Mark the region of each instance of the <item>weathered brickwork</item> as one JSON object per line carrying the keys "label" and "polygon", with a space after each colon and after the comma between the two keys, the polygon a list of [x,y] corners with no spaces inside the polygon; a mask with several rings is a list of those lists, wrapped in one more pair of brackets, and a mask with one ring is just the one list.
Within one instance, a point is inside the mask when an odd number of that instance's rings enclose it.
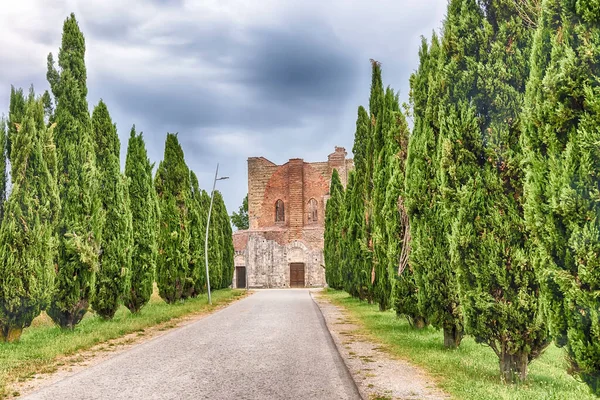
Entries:
{"label": "weathered brickwork", "polygon": [[[277,165],[262,157],[253,157],[248,159],[248,198],[249,230],[234,232],[235,261],[237,266],[247,267],[248,287],[290,287],[290,263],[304,263],[304,287],[324,286],[325,282],[323,263],[325,205],[329,195],[329,186],[333,169],[337,169],[343,185],[346,185],[348,172],[353,168],[353,160],[346,158],[347,154],[344,148],[336,147],[334,153],[330,154],[327,162],[306,163],[301,159],[292,159],[282,165]],[[276,204],[280,199],[283,203],[283,221],[276,221]],[[236,276],[233,283],[236,287]]]}

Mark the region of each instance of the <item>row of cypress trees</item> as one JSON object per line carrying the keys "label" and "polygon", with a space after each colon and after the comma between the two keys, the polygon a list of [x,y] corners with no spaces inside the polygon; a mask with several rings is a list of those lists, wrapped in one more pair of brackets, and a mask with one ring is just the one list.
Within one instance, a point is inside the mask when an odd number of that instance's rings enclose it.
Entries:
{"label": "row of cypress trees", "polygon": [[[167,134],[164,160],[160,163],[155,179],[142,134],[131,128],[124,175],[120,166],[120,141],[106,105],[101,99],[90,116],[87,99],[85,56],[85,40],[72,13],[64,22],[62,41],[56,68],[52,53],[48,57],[47,78],[52,92],[37,97],[32,88],[27,96],[19,89],[11,88],[9,119],[0,123],[0,341],[17,341],[23,331],[43,309],[60,327],[73,329],[91,307],[102,318],[111,319],[122,303],[136,313],[149,301],[156,280],[160,296],[169,303],[197,295],[207,289],[204,280],[204,239],[210,196],[199,188],[197,178],[185,163],[181,147],[175,134]],[[221,195],[217,192],[209,237],[211,257],[211,288],[229,287],[233,276],[233,245],[229,218]],[[7,188],[9,165],[11,189]]]}
{"label": "row of cypress trees", "polygon": [[410,78],[410,114],[414,119],[410,136],[394,93],[382,87],[380,65],[374,61],[369,110],[359,107],[354,149],[355,167],[344,190],[334,172],[326,215],[325,252],[327,284],[379,305],[382,311],[392,306],[418,328],[431,324],[443,330],[446,347],[459,346],[464,333],[489,346],[497,354],[502,378],[509,382],[526,379],[527,365],[542,353],[552,339],[567,350],[571,370],[600,395],[600,283],[600,206],[598,200],[600,161],[599,55],[600,34],[598,9],[590,3],[564,0],[450,0],[442,33],[421,44],[419,67]]}

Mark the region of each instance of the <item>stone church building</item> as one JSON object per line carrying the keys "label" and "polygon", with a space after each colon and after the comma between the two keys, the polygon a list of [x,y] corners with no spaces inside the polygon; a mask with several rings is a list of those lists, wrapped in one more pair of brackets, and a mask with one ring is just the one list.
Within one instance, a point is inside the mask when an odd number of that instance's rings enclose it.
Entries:
{"label": "stone church building", "polygon": [[248,159],[248,203],[249,229],[234,232],[233,237],[235,252],[235,269],[233,287],[265,288],[316,287],[325,286],[324,255],[323,257],[325,208],[333,169],[337,169],[343,186],[346,186],[349,171],[353,168],[353,159],[348,159],[345,149],[341,147],[335,147],[335,151],[329,155],[326,162],[305,163],[303,159],[291,159],[283,165],[277,165],[263,157],[253,157]]}

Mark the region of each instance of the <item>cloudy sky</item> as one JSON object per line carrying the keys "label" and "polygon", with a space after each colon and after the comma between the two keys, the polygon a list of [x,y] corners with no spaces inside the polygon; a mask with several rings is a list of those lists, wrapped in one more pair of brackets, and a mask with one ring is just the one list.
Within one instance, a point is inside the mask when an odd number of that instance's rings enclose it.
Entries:
{"label": "cloudy sky", "polygon": [[291,158],[303,158],[307,161],[324,161],[335,145],[343,146],[351,154],[357,106],[367,104],[370,81],[370,57],[382,63],[384,83],[399,91],[402,101],[407,99],[409,76],[417,67],[420,37],[439,30],[446,8],[446,0],[254,0],[155,0],[149,1],[5,0],[0,13],[0,114],[8,112],[10,84],[26,88],[32,84],[39,93],[48,88],[46,80],[46,56],[52,51],[56,57],[60,44],[63,21],[71,12],[75,13],[86,39],[86,58],[90,109],[102,98],[107,104],[119,131],[123,164],[131,124],[144,133],[150,158],[158,163],[162,158],[166,132],[178,132],[188,164],[197,174],[202,188],[210,190],[217,161],[223,175],[231,176],[231,180],[218,182],[229,211],[236,210],[247,191],[246,161],[248,157],[263,156],[280,165]]}

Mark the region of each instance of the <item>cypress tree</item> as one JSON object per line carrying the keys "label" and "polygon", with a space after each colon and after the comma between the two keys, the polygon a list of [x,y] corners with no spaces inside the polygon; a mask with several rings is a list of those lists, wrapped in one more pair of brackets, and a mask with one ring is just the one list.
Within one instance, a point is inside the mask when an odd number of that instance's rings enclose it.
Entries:
{"label": "cypress tree", "polygon": [[[220,288],[223,274],[222,271],[222,261],[223,259],[221,241],[221,230],[217,228],[219,223],[215,208],[215,199],[213,196],[213,209],[211,213],[208,240],[208,254],[209,276],[211,290]],[[202,198],[203,206],[207,211],[206,217],[208,220],[208,212],[210,205],[210,196],[204,189],[202,192]]]}
{"label": "cypress tree", "polygon": [[333,169],[329,193],[330,197],[327,202],[325,214],[324,251],[326,281],[330,288],[341,289],[342,287],[341,262],[341,225],[342,221],[341,217],[343,202],[344,189],[341,183],[338,171]]}
{"label": "cypress tree", "polygon": [[152,173],[153,166],[148,157],[142,133],[136,134],[135,125],[131,129],[126,159],[125,174],[128,179],[128,188],[132,218],[133,246],[130,276],[130,288],[125,298],[125,304],[131,312],[138,312],[149,300],[152,295],[157,256],[158,212],[156,194],[153,186]]}
{"label": "cypress tree", "polygon": [[54,268],[53,263],[55,246],[54,226],[59,209],[58,191],[55,178],[48,167],[44,156],[55,151],[52,136],[52,128],[46,128],[44,121],[44,111],[41,102],[35,99],[32,91],[26,105],[25,111],[15,129],[11,149],[11,169],[12,191],[5,205],[5,211],[0,232],[0,341],[11,341],[18,340],[23,329],[29,326],[33,320],[49,302],[54,280]]}
{"label": "cypress tree", "polygon": [[440,136],[438,115],[440,90],[441,86],[439,80],[440,45],[437,37],[434,33],[430,46],[423,40],[419,54],[420,58],[419,68],[410,78],[411,87],[410,96],[414,118],[414,127],[408,146],[405,187],[405,205],[410,225],[410,248],[409,265],[404,269],[405,277],[400,279],[399,296],[406,295],[406,300],[397,299],[397,312],[407,311],[423,318],[417,318],[417,322],[422,325],[424,321],[444,330],[444,342],[447,347],[457,347],[462,339],[461,311],[459,307],[458,294],[454,272],[448,259],[449,247],[446,239],[449,228],[449,224],[444,213],[438,177],[439,169],[439,142]]}
{"label": "cypress tree", "polygon": [[88,308],[95,272],[97,268],[101,223],[103,215],[97,195],[98,186],[91,126],[86,95],[85,41],[73,13],[66,20],[63,27],[62,43],[58,57],[59,71],[55,68],[52,53],[48,57],[48,70],[47,77],[54,95],[56,107],[54,118],[56,124],[55,137],[57,152],[57,165],[58,187],[61,204],[61,209],[58,222],[58,248],[56,290],[48,313],[55,322],[64,328],[72,328],[82,319]]}
{"label": "cypress tree", "polygon": [[380,116],[383,146],[379,153],[375,167],[373,198],[373,210],[377,210],[373,215],[373,245],[375,257],[375,267],[374,294],[381,310],[386,310],[392,306],[392,291],[395,278],[398,273],[400,260],[405,242],[405,235],[408,228],[403,207],[401,207],[404,187],[406,154],[408,137],[408,127],[399,105],[398,96],[388,87],[384,100],[384,106]]}
{"label": "cypress tree", "polygon": [[219,218],[218,227],[220,231],[221,239],[221,267],[222,273],[221,284],[221,288],[227,288],[231,286],[233,282],[233,276],[235,268],[234,261],[234,255],[235,251],[233,246],[233,242],[231,221],[224,201],[222,195],[219,191],[216,191],[214,201]]}
{"label": "cypress tree", "polygon": [[206,217],[203,209],[202,196],[197,177],[193,171],[190,171],[191,193],[189,210],[190,222],[190,232],[189,263],[187,279],[188,285],[185,291],[188,297],[194,297],[205,291],[206,284],[205,271],[205,241]]}
{"label": "cypress tree", "polygon": [[566,347],[571,372],[579,376],[595,394],[600,395],[600,320],[598,313],[600,306],[600,204],[597,200],[600,183],[600,156],[598,152],[600,104],[599,78],[600,16],[596,2],[556,0],[543,1],[541,15],[532,48],[531,71],[526,92],[522,141],[526,164],[526,178],[524,186],[526,224],[532,235],[535,251],[532,260],[542,286],[542,302],[551,333],[558,345]]}
{"label": "cypress tree", "polygon": [[96,313],[105,319],[111,319],[119,307],[128,288],[128,276],[131,265],[132,241],[133,243],[132,221],[126,177],[121,174],[120,167],[120,143],[115,126],[112,121],[106,104],[101,100],[95,108],[92,115],[93,136],[100,189],[98,194],[105,217],[102,238],[100,244],[100,250],[98,271],[96,277],[92,306]]}
{"label": "cypress tree", "polygon": [[[363,147],[366,143],[367,149],[371,149],[373,145],[371,138],[371,121],[366,110],[361,105],[358,109],[355,138],[353,149],[355,166],[352,188],[346,193],[345,200],[347,207],[345,214],[347,232],[346,233],[346,261],[349,274],[345,282],[344,289],[355,297],[372,302],[372,285],[371,280],[373,269],[368,227],[369,221],[367,194],[372,186],[371,177],[373,159],[369,151],[365,152]],[[373,63],[373,82],[372,93],[376,93],[382,87],[377,77],[380,77],[380,71],[377,63]],[[377,96],[371,95],[376,99],[372,102],[377,103]]]}
{"label": "cypress tree", "polygon": [[190,192],[190,173],[184,159],[184,155],[176,134],[168,133],[166,138],[164,158],[160,163],[155,178],[155,189],[157,194],[160,211],[158,242],[158,250],[156,278],[160,296],[168,303],[172,303],[181,299],[185,288],[187,272],[189,267],[189,252],[190,238],[188,209]]}
{"label": "cypress tree", "polygon": [[544,321],[538,314],[539,285],[530,260],[530,241],[524,226],[520,133],[520,116],[528,70],[531,32],[517,12],[512,1],[490,1],[485,4],[483,26],[489,37],[489,46],[481,49],[483,53],[476,67],[480,80],[486,83],[478,93],[480,97],[475,109],[464,109],[458,116],[457,130],[454,134],[458,145],[453,148],[460,157],[448,159],[446,168],[454,170],[457,176],[468,176],[457,194],[457,210],[450,238],[452,263],[458,271],[461,301],[466,332],[474,336],[476,341],[490,346],[499,358],[503,381],[512,382],[526,378],[528,364],[540,354],[549,342]]}
{"label": "cypress tree", "polygon": [[351,170],[348,176],[348,180],[344,197],[344,201],[341,207],[342,212],[341,219],[341,247],[340,251],[341,263],[340,267],[342,279],[341,288],[354,297],[358,297],[358,289],[356,283],[356,279],[357,271],[354,270],[354,261],[351,249],[356,243],[351,237],[352,211],[352,203],[350,200],[353,196],[356,185],[356,170]]}

